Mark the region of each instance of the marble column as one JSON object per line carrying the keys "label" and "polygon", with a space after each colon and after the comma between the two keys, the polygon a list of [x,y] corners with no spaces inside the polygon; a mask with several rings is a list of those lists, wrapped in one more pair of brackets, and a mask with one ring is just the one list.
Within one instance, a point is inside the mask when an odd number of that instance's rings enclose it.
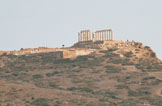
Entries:
{"label": "marble column", "polygon": [[80,42],[81,40],[81,32],[79,32],[80,38]]}
{"label": "marble column", "polygon": [[102,32],[100,32],[100,42],[102,39]]}
{"label": "marble column", "polygon": [[86,31],[84,35],[85,37],[84,41],[86,41],[87,38],[86,33]]}
{"label": "marble column", "polygon": [[110,40],[112,40],[112,31],[110,29],[110,34],[111,32],[110,36]]}
{"label": "marble column", "polygon": [[89,38],[88,37],[88,32],[87,30],[86,37],[87,38],[86,40],[87,42]]}
{"label": "marble column", "polygon": [[95,41],[95,34],[96,33],[92,32],[92,39],[90,40]]}
{"label": "marble column", "polygon": [[107,31],[105,33],[105,39],[104,39],[106,42]]}
{"label": "marble column", "polygon": [[103,37],[104,33],[102,30],[101,34],[102,32],[101,37],[101,41],[103,41]]}
{"label": "marble column", "polygon": [[106,40],[108,40],[108,31],[106,31]]}
{"label": "marble column", "polygon": [[88,36],[87,34],[88,38],[87,40],[89,41],[90,39],[90,35],[89,37],[90,33],[88,30]]}
{"label": "marble column", "polygon": [[93,40],[91,38],[91,32],[89,32],[89,40]]}
{"label": "marble column", "polygon": [[86,41],[86,32],[84,32],[84,41]]}
{"label": "marble column", "polygon": [[97,42],[99,39],[99,32],[97,32]]}
{"label": "marble column", "polygon": [[84,42],[85,36],[84,38],[84,33],[82,31],[83,40]]}
{"label": "marble column", "polygon": [[101,42],[102,40],[103,32],[101,32]]}
{"label": "marble column", "polygon": [[97,31],[97,42],[99,39],[99,33]]}
{"label": "marble column", "polygon": [[109,32],[109,36],[108,40],[110,40],[110,29]]}
{"label": "marble column", "polygon": [[111,38],[111,31],[109,29],[109,41]]}
{"label": "marble column", "polygon": [[102,37],[102,32],[100,32],[100,42]]}
{"label": "marble column", "polygon": [[80,42],[80,32],[78,32],[78,42]]}
{"label": "marble column", "polygon": [[109,30],[106,32],[108,33],[107,36],[107,40],[109,40]]}
{"label": "marble column", "polygon": [[103,35],[103,41],[105,41],[105,34],[106,34],[104,30]]}
{"label": "marble column", "polygon": [[82,41],[82,33],[80,31],[80,41]]}
{"label": "marble column", "polygon": [[94,33],[90,32],[90,36],[89,34],[90,38],[91,41],[92,39],[93,34],[92,36],[92,34]]}
{"label": "marble column", "polygon": [[100,41],[101,39],[101,31],[100,33]]}
{"label": "marble column", "polygon": [[107,40],[109,40],[109,30],[108,33]]}
{"label": "marble column", "polygon": [[112,35],[111,40],[113,40],[113,31],[111,29],[112,34],[110,35]]}

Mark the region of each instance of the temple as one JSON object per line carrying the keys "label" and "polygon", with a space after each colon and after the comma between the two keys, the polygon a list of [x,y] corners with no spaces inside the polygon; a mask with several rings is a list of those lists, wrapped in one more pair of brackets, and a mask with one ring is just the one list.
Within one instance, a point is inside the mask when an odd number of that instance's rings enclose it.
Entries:
{"label": "temple", "polygon": [[101,30],[95,31],[91,33],[91,31],[89,30],[84,30],[79,32],[78,35],[78,42],[91,41],[112,41],[113,39],[113,33],[111,29],[106,29],[108,30]]}

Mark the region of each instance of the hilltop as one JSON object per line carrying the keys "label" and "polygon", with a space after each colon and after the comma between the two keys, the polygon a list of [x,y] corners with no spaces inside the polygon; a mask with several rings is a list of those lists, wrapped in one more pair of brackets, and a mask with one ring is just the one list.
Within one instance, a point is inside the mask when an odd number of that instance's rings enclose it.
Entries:
{"label": "hilltop", "polygon": [[37,48],[33,49],[22,49],[19,51],[11,52],[13,51],[3,51],[0,57],[0,96],[0,104],[3,106],[141,106],[145,105],[150,106],[160,106],[162,103],[162,62],[156,56],[156,55],[149,46],[143,46],[142,43],[131,41],[132,42],[126,41],[127,42],[119,41],[87,41],[83,42],[79,42],[68,48],[39,48],[39,52]]}
{"label": "hilltop", "polygon": [[[53,57],[55,55],[56,57],[61,58],[76,58],[78,56],[87,55],[93,53],[97,51],[111,49],[111,48],[115,48],[119,49],[122,57],[122,52],[131,52],[135,54],[136,54],[136,58],[144,57],[153,58],[157,60],[157,61],[161,61],[156,57],[156,53],[148,46],[143,46],[143,44],[139,42],[129,41],[123,42],[125,41],[85,41],[83,42],[79,42],[75,43],[72,47],[60,48],[49,48],[45,47],[31,48],[25,48],[27,49],[22,48],[18,51],[14,50],[15,51],[0,51],[0,55],[15,55],[19,56],[26,55],[40,54],[47,53],[53,53]],[[59,55],[61,56],[58,56]]]}

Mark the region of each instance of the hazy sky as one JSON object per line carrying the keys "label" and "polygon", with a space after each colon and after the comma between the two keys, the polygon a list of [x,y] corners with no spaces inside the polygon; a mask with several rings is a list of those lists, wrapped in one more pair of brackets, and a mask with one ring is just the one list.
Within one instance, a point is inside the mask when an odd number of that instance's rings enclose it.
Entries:
{"label": "hazy sky", "polygon": [[133,40],[141,42],[145,45],[150,46],[157,54],[160,59],[162,59],[162,23],[162,0],[0,0],[0,50],[11,50],[23,48],[33,48],[41,46],[54,47],[61,47],[62,43],[66,46],[71,46],[72,44],[77,42],[77,35],[80,30],[88,29],[93,30],[98,30],[111,28],[114,32],[114,39],[119,40]]}

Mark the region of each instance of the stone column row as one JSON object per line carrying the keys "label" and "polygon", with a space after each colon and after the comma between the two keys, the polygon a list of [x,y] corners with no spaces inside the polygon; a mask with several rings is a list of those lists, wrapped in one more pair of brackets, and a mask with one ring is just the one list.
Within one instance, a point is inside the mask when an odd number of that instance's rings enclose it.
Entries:
{"label": "stone column row", "polygon": [[91,34],[90,30],[88,30],[80,31],[78,34],[78,42],[87,41],[93,40],[94,41],[104,41],[113,40],[113,33],[111,29],[107,29],[109,30],[105,30],[97,31],[93,32],[91,36]]}
{"label": "stone column row", "polygon": [[86,31],[82,31],[78,33],[78,42],[86,41],[93,40],[91,38],[91,34],[90,30],[84,30]]}
{"label": "stone column row", "polygon": [[113,40],[113,34],[112,30],[105,30],[101,31],[96,31],[93,36],[94,36],[94,40],[96,41],[100,41]]}

